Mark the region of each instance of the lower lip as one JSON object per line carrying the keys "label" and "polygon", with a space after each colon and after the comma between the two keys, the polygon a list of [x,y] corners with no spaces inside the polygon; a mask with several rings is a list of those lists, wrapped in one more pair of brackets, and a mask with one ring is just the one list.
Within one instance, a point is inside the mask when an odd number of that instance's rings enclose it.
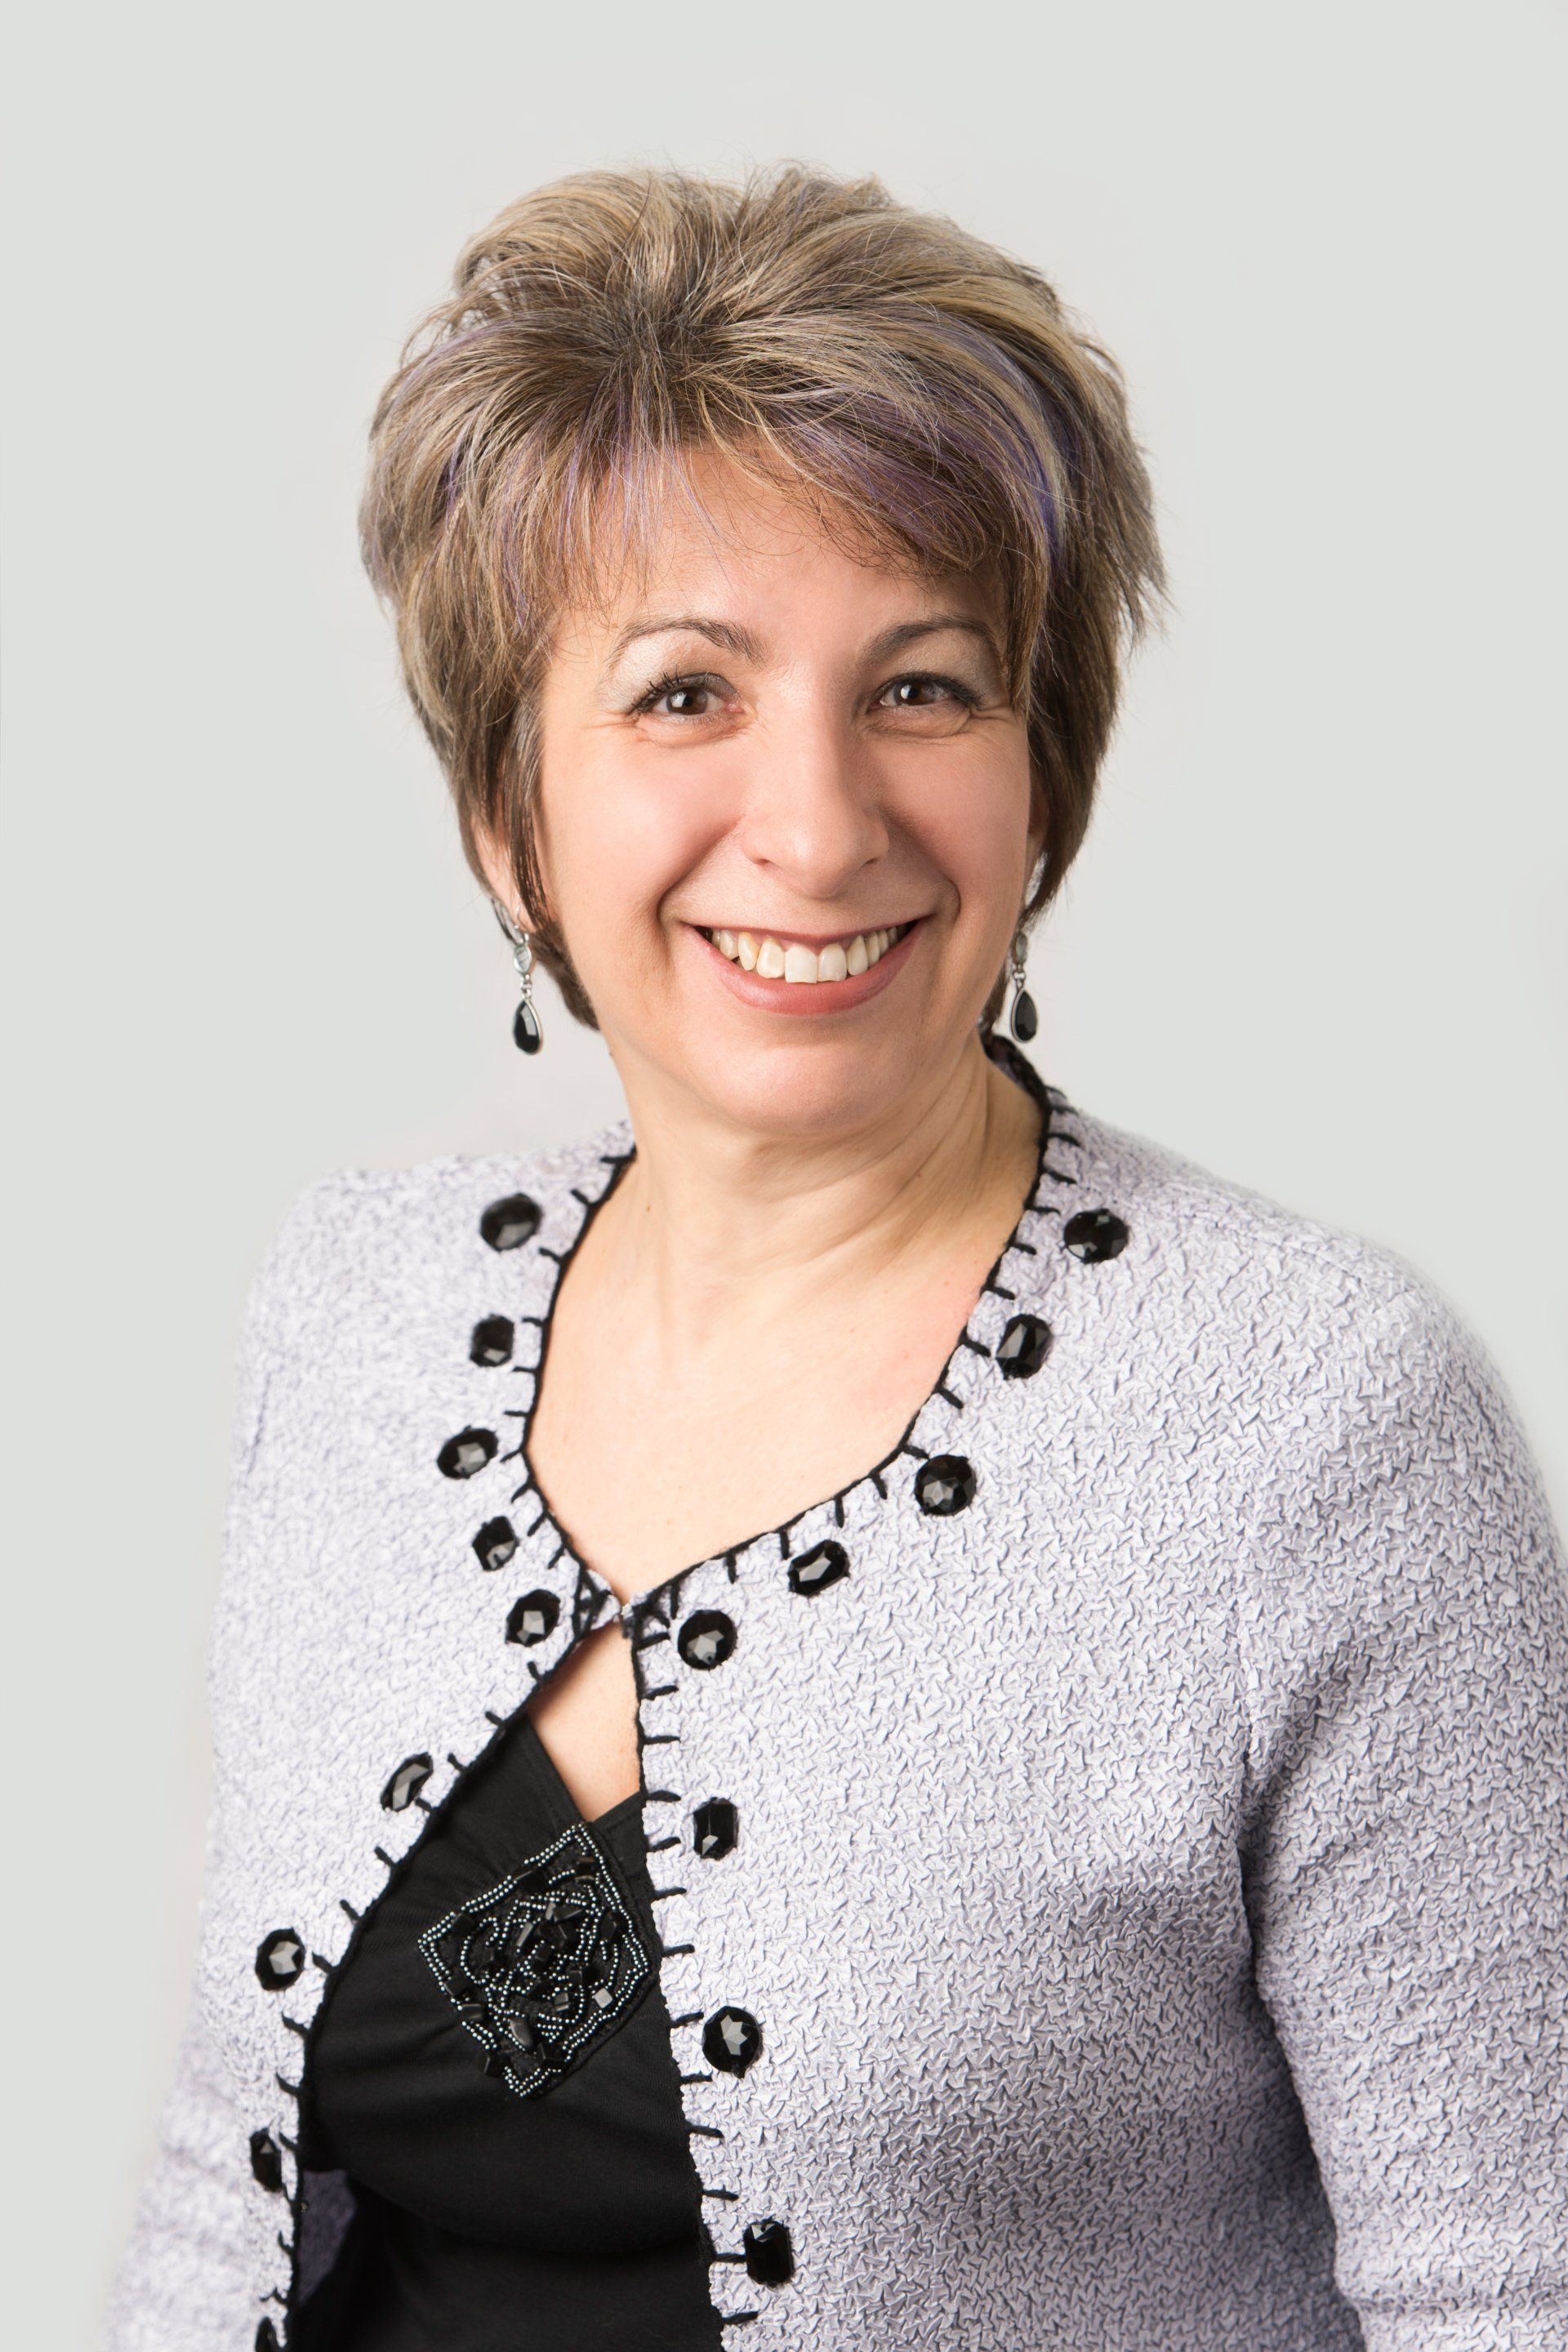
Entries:
{"label": "lower lip", "polygon": [[873,999],[896,978],[921,932],[923,919],[917,919],[882,957],[864,973],[832,982],[798,982],[765,978],[730,960],[695,927],[688,926],[691,935],[709,960],[718,978],[739,1002],[752,1008],[795,1016],[820,1016],[853,1009]]}

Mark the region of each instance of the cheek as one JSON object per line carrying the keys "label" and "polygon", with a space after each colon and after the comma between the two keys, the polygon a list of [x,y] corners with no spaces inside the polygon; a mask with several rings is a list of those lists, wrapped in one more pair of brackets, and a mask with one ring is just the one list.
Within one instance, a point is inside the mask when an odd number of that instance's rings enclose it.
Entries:
{"label": "cheek", "polygon": [[722,810],[709,804],[716,796],[704,793],[674,773],[636,775],[625,762],[583,763],[570,775],[546,781],[541,795],[541,835],[549,875],[570,950],[586,978],[614,941],[617,958],[640,940],[650,947],[663,900],[698,868],[723,832]]}
{"label": "cheek", "polygon": [[951,781],[950,787],[906,797],[902,817],[923,858],[951,884],[957,903],[956,928],[979,941],[1003,929],[1009,939],[1025,887],[1030,803],[1027,764],[1001,761]]}

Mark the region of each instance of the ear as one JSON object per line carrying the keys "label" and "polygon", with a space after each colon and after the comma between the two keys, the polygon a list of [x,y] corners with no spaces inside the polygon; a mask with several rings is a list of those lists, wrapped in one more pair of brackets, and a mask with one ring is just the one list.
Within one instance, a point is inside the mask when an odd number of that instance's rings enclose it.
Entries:
{"label": "ear", "polygon": [[1046,793],[1038,775],[1031,772],[1030,818],[1026,839],[1027,847],[1026,883],[1032,887],[1045,846],[1047,832]]}
{"label": "ear", "polygon": [[524,906],[509,852],[502,846],[490,828],[479,820],[474,829],[475,851],[486,889],[526,929],[532,931],[539,928],[529,908]]}

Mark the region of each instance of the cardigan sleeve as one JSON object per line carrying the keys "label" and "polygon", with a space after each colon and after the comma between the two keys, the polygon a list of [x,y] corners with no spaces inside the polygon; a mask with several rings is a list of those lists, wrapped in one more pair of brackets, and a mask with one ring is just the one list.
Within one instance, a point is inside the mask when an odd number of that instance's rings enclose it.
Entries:
{"label": "cardigan sleeve", "polygon": [[[243,2232],[247,2134],[227,2064],[207,2022],[198,1984],[194,1982],[157,2121],[153,2150],[113,2279],[101,2341],[106,2352],[252,2352],[258,2319]],[[252,1473],[261,1433],[267,1389],[282,1345],[282,1328],[298,1279],[297,1255],[321,1187],[310,1186],[297,1199],[281,1222],[250,1285],[238,1343],[224,1545],[224,1581],[231,1582],[241,1564],[252,1532]],[[200,1931],[205,1937],[210,1895],[226,1834],[225,1808],[216,1790],[206,1826]]]}
{"label": "cardigan sleeve", "polygon": [[1242,1861],[1257,1984],[1292,2072],[1335,2222],[1335,2281],[1360,2317],[1368,2352],[1564,2352],[1568,2325],[1568,1568],[1517,1412],[1485,1350],[1436,1288],[1418,1278],[1368,1316],[1356,1346],[1328,1349],[1310,1405],[1288,1403],[1258,1511],[1238,1611],[1250,1720]]}

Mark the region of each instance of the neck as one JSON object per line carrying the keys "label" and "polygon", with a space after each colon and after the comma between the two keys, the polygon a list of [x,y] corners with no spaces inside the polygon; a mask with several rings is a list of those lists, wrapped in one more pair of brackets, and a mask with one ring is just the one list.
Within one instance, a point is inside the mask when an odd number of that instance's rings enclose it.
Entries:
{"label": "neck", "polygon": [[743,1330],[759,1344],[808,1307],[814,1318],[835,1305],[870,1309],[883,1286],[901,1288],[979,1251],[987,1263],[1006,1239],[1028,1191],[1038,1146],[1040,1110],[988,1057],[973,1033],[953,1063],[874,1129],[816,1141],[769,1138],[672,1108],[655,1091],[626,1086],[637,1154],[604,1209],[599,1242],[616,1287],[635,1293],[670,1346],[705,1354],[716,1332]]}

